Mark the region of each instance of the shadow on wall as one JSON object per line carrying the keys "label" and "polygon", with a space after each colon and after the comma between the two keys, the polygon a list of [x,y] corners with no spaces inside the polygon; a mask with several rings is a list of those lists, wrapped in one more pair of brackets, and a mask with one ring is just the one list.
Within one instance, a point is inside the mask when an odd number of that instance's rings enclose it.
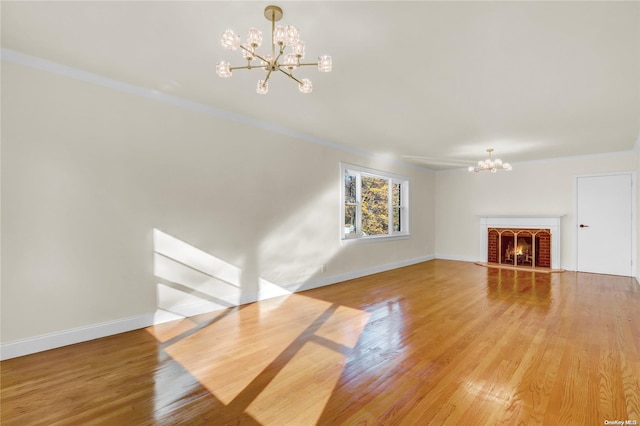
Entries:
{"label": "shadow on wall", "polygon": [[153,234],[154,258],[154,274],[157,279],[157,309],[154,322],[160,323],[236,306],[258,300],[291,294],[291,292],[260,277],[249,281],[241,269],[155,228]]}
{"label": "shadow on wall", "polygon": [[[318,229],[337,229],[337,217],[327,214],[327,209],[333,210],[335,202],[335,191],[330,186],[323,191],[319,191],[307,202],[294,209],[286,209],[286,216],[279,218],[279,223],[266,226],[268,230],[256,230],[255,236],[260,242],[255,249],[246,252],[240,266],[233,265],[159,229],[153,229],[154,274],[157,279],[157,307],[155,323],[170,321],[284,295],[289,295],[294,292],[335,282],[335,276],[326,276],[326,266],[342,249],[336,235],[317,233]],[[306,236],[315,231],[313,242]]]}

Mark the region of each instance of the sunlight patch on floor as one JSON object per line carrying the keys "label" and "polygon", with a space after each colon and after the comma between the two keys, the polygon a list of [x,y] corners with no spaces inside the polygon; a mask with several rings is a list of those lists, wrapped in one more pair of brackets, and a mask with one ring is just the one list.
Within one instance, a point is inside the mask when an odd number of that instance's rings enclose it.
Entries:
{"label": "sunlight patch on floor", "polygon": [[367,312],[351,308],[344,306],[340,306],[327,321],[324,322],[320,328],[316,331],[315,335],[345,346],[350,348],[354,348],[359,338],[371,315]]}
{"label": "sunlight patch on floor", "polygon": [[[330,307],[331,303],[295,294],[287,298],[271,316],[260,311],[259,304],[247,305],[236,313],[227,316],[167,348],[166,352],[197,378],[200,383],[225,404],[229,404],[245,389],[290,345],[325,311]],[[254,325],[265,329],[258,338],[255,333],[243,333],[244,328],[253,326],[256,319],[260,322]],[[267,331],[277,329],[279,333],[272,335]]]}
{"label": "sunlight patch on floor", "polygon": [[196,322],[190,319],[189,318],[157,324],[146,328],[147,332],[154,336],[159,342],[165,342],[187,332],[197,326]]}
{"label": "sunlight patch on floor", "polygon": [[[314,425],[320,417],[327,403],[342,372],[345,362],[344,355],[315,342],[307,342],[250,405],[245,411],[263,425],[289,424],[302,425]],[[309,377],[313,377],[313,381],[309,383]]]}

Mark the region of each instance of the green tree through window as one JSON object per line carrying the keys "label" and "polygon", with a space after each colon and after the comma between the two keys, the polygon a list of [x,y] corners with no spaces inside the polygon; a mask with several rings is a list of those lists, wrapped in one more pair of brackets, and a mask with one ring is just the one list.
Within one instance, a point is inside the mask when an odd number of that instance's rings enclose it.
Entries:
{"label": "green tree through window", "polygon": [[408,179],[388,173],[376,171],[356,166],[343,165],[342,217],[344,226],[343,239],[408,235]]}
{"label": "green tree through window", "polygon": [[389,204],[388,195],[388,180],[371,176],[362,176],[362,230],[365,235],[381,235],[388,234],[388,208]]}

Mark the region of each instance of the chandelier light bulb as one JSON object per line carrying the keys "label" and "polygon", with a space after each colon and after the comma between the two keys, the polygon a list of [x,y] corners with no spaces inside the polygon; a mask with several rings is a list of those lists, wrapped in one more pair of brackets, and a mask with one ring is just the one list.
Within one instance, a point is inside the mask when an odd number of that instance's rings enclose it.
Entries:
{"label": "chandelier light bulb", "polygon": [[261,46],[262,44],[262,32],[259,30],[254,28],[250,28],[248,31],[247,38],[247,42],[250,46],[254,48],[254,49]]}
{"label": "chandelier light bulb", "polygon": [[318,71],[323,72],[331,72],[332,70],[332,60],[331,56],[325,55],[318,57]]}
{"label": "chandelier light bulb", "polygon": [[288,25],[285,29],[285,37],[284,44],[287,46],[292,46],[297,42],[298,42],[300,38],[299,31],[294,26],[290,25]]}
{"label": "chandelier light bulb", "polygon": [[267,82],[263,80],[259,80],[257,86],[256,92],[259,94],[266,95],[268,92],[268,82]]}
{"label": "chandelier light bulb", "polygon": [[278,26],[274,29],[273,34],[273,40],[274,44],[276,44],[280,46],[283,46],[286,38],[286,31],[284,27],[282,26]]}
{"label": "chandelier light bulb", "polygon": [[221,44],[225,49],[232,50],[237,50],[240,45],[240,40],[239,36],[235,34],[233,30],[228,29],[222,33],[221,40]]}
{"label": "chandelier light bulb", "polygon": [[[307,66],[317,66],[319,72],[330,72],[332,68],[332,56],[325,55],[318,57],[318,62],[304,62],[306,51],[305,42],[300,39],[300,31],[292,25],[275,25],[283,18],[283,12],[281,7],[274,5],[267,5],[264,10],[264,17],[270,22],[270,46],[267,41],[267,52],[260,52],[259,48],[263,45],[263,32],[256,28],[249,28],[246,38],[246,42],[242,42],[239,36],[232,30],[228,29],[223,32],[221,38],[221,45],[228,50],[242,50],[242,56],[247,61],[244,65],[232,67],[227,61],[219,61],[216,67],[217,75],[224,78],[231,77],[232,71],[241,69],[245,70],[260,69],[266,72],[263,80],[259,80],[256,90],[257,94],[268,94],[268,81],[276,74],[283,74],[298,84],[299,90],[303,93],[311,93],[313,88],[311,80],[295,75],[298,69]],[[260,63],[251,62],[255,60]]]}
{"label": "chandelier light bulb", "polygon": [[242,54],[245,59],[249,60],[253,60],[254,58],[254,54],[252,50],[244,50],[243,48]]}
{"label": "chandelier light bulb", "polygon": [[290,70],[292,70],[296,68],[298,64],[298,58],[293,54],[287,54],[284,59],[284,65]]}
{"label": "chandelier light bulb", "polygon": [[309,79],[305,78],[306,79],[302,79],[302,84],[299,85],[299,88],[300,92],[305,93],[311,93],[313,88],[312,86],[312,82]]}
{"label": "chandelier light bulb", "polygon": [[227,78],[232,76],[232,71],[231,71],[229,62],[225,61],[219,61],[216,67],[216,71],[217,75],[223,78]]}
{"label": "chandelier light bulb", "polygon": [[299,40],[299,41],[295,43],[292,47],[293,47],[293,53],[299,58],[304,58],[305,52],[305,44],[303,41]]}

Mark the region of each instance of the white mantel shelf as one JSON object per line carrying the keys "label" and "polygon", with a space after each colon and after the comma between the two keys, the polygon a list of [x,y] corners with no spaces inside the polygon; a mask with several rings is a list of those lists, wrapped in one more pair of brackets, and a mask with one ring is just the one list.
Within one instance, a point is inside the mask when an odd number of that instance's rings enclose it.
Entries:
{"label": "white mantel shelf", "polygon": [[550,229],[551,235],[551,269],[561,269],[561,263],[560,259],[561,249],[560,245],[561,241],[561,220],[563,215],[480,215],[480,249],[481,261],[488,262],[488,228],[495,228],[539,229]]}

